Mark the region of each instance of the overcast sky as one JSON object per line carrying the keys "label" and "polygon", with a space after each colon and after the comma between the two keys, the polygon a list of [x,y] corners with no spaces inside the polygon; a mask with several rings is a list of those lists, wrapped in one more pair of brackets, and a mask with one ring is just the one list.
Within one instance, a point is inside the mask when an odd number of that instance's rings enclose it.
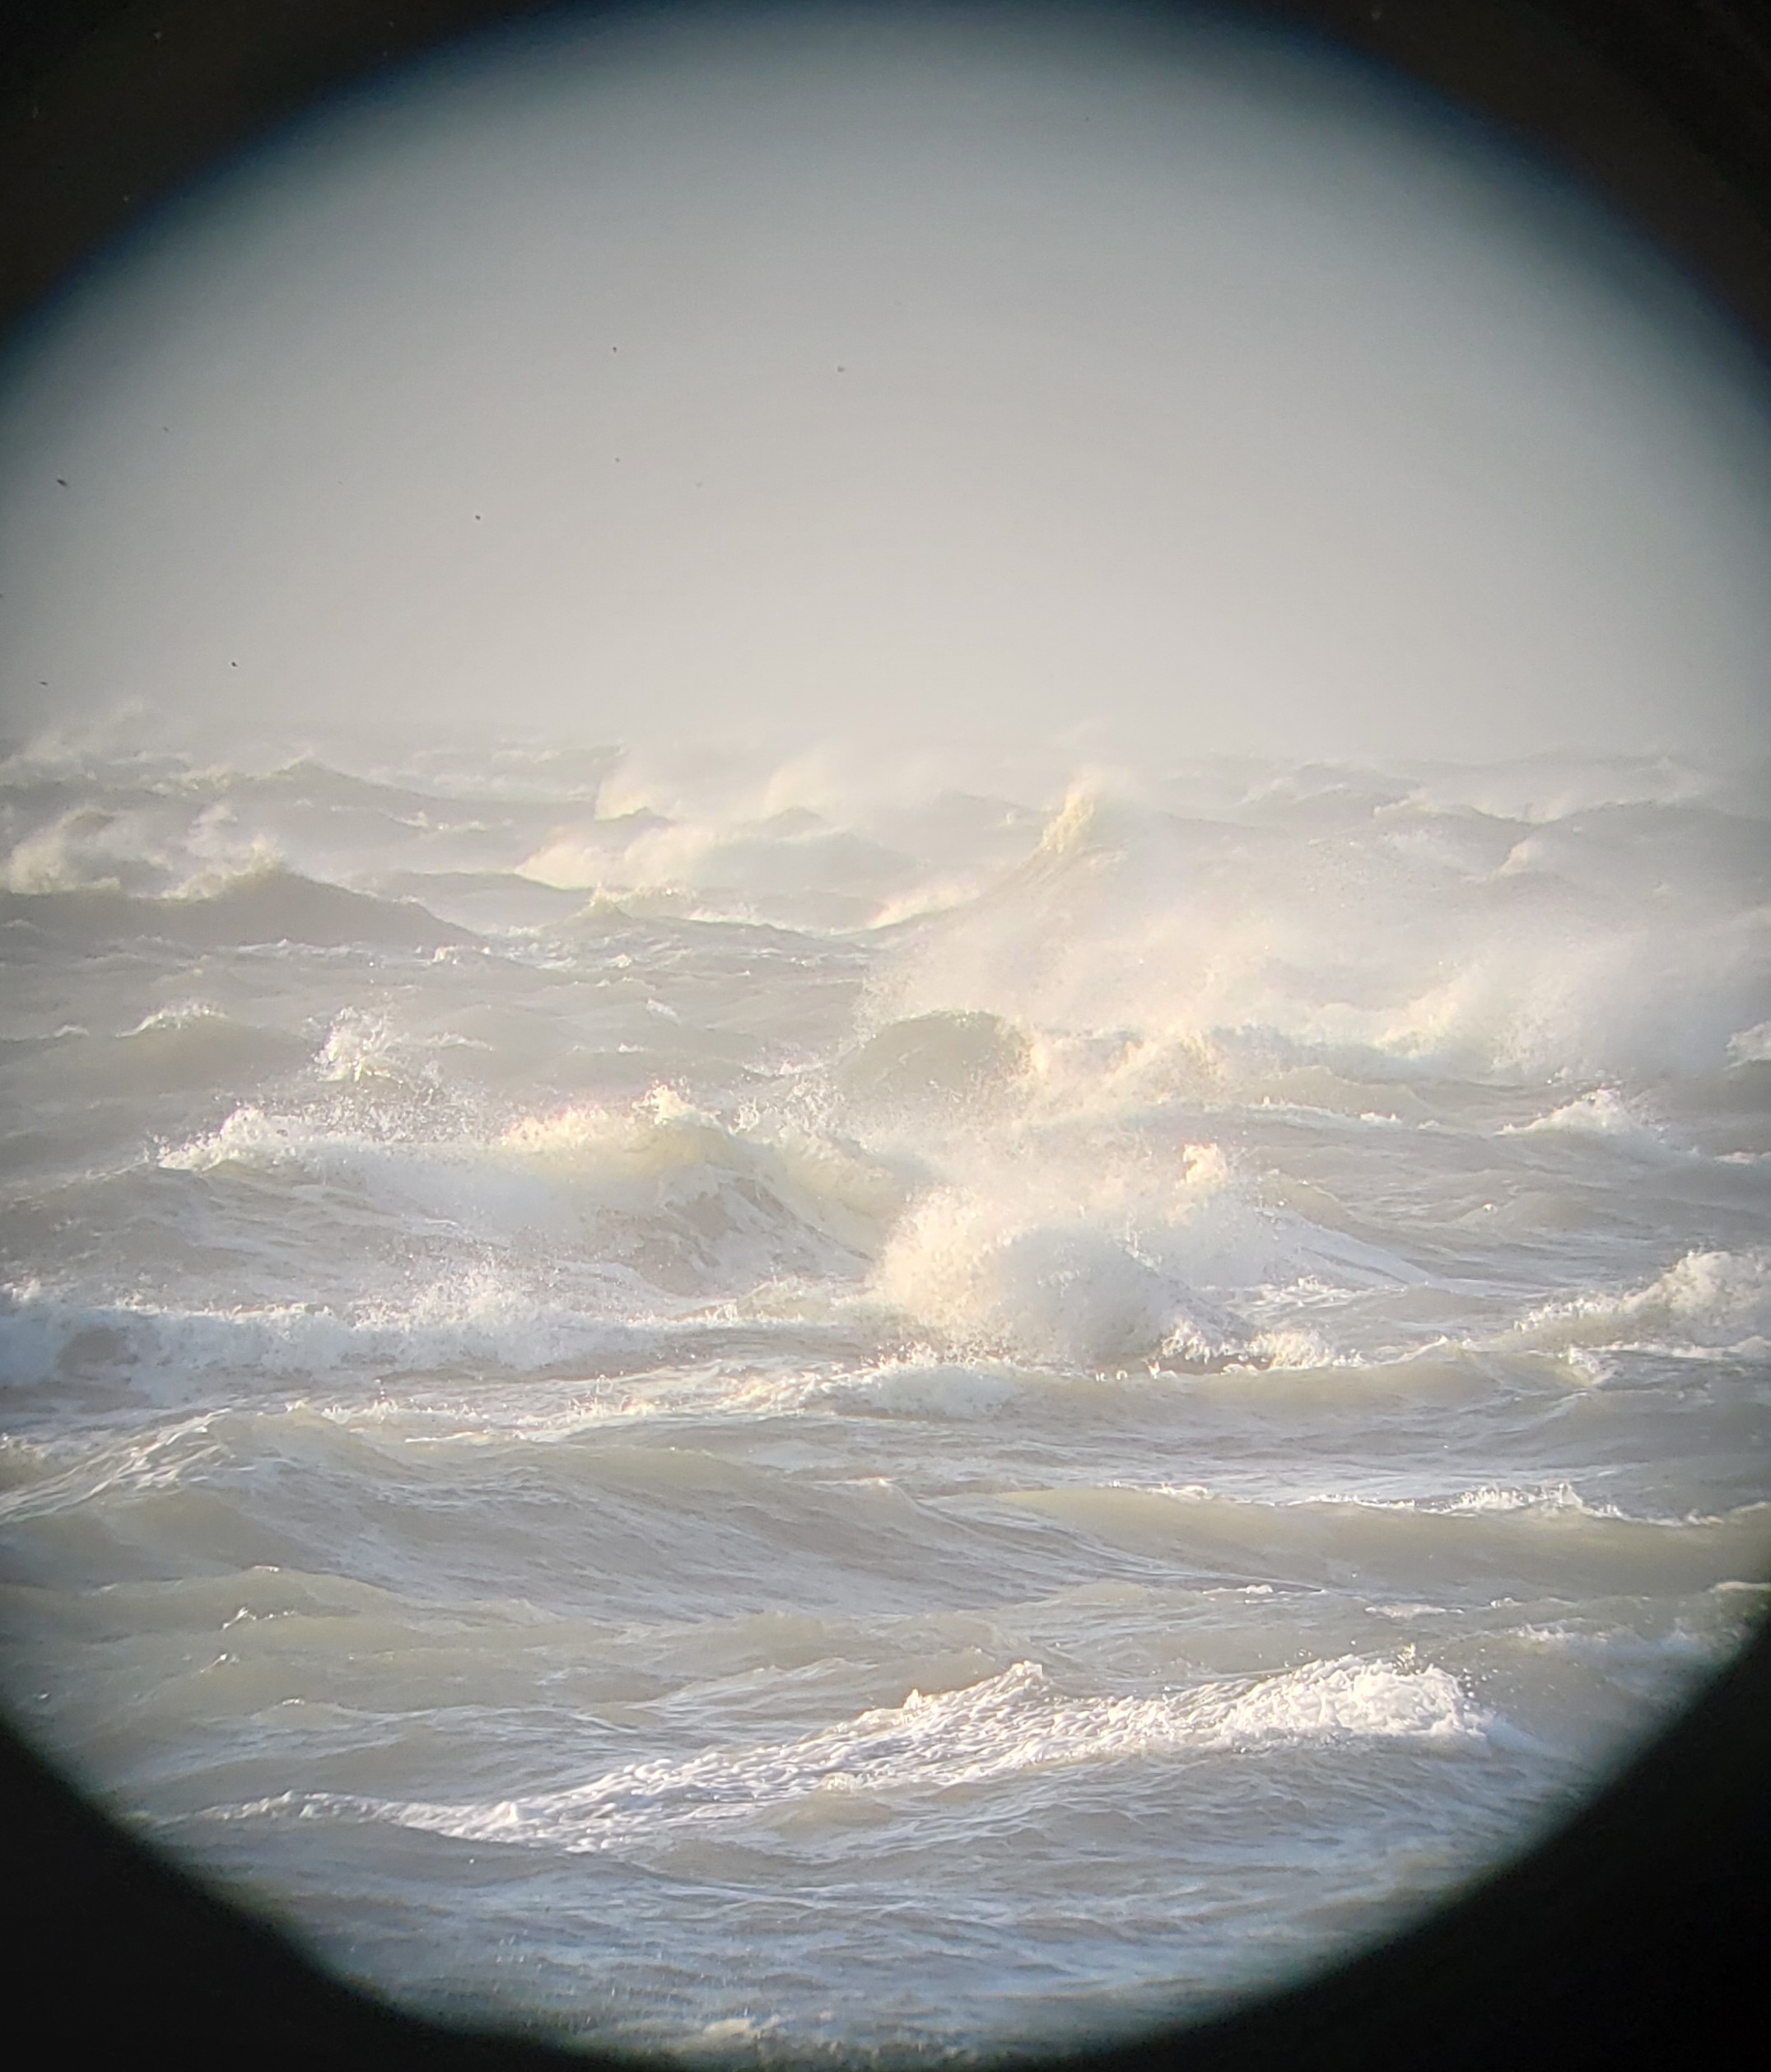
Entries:
{"label": "overcast sky", "polygon": [[0,394],[0,663],[15,729],[139,699],[184,716],[249,702],[272,718],[548,727],[594,738],[764,726],[786,735],[1103,726],[1159,749],[1479,757],[1568,744],[1740,754],[1771,740],[1771,408],[1745,352],[1674,272],[1575,194],[1410,88],[1296,41],[1011,10],[933,20],[879,7],[659,20],[484,41],[310,118],[161,215],[15,348]]}

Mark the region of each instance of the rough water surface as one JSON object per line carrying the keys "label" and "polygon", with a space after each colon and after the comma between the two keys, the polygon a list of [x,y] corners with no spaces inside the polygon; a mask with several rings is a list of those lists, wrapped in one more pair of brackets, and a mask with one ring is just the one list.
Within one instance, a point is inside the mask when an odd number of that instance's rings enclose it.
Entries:
{"label": "rough water surface", "polygon": [[0,765],[1,1689],[17,1721],[147,1832],[269,1905],[338,1968],[433,2014],[516,2016],[583,2040],[734,2058],[967,2057],[1097,2036],[1216,2002],[1382,1934],[1573,1805],[1748,1629],[1771,1563],[1771,786],[1667,763],[1567,756],[1495,768],[1076,768],[1029,750],[774,755],[514,746],[375,754],[331,743],[291,758],[38,744]]}

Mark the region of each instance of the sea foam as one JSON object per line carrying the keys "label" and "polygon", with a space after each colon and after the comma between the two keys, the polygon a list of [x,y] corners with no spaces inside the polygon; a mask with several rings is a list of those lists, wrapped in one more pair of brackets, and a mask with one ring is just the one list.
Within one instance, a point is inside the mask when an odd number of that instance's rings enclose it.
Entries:
{"label": "sea foam", "polygon": [[634,1845],[678,1827],[767,1816],[828,1793],[919,1794],[985,1787],[1025,1773],[1103,1763],[1363,1742],[1399,1742],[1445,1749],[1484,1748],[1494,1720],[1442,1668],[1352,1656],[1309,1663],[1272,1678],[1224,1679],[1190,1691],[1152,1696],[1065,1697],[1038,1663],[1023,1659],[973,1686],[929,1695],[912,1690],[900,1705],[874,1710],[800,1739],[636,1763],[560,1791],[480,1804],[445,1805],[315,1792],[212,1809],[212,1818],[277,1815],[388,1822],[472,1841],[585,1852]]}

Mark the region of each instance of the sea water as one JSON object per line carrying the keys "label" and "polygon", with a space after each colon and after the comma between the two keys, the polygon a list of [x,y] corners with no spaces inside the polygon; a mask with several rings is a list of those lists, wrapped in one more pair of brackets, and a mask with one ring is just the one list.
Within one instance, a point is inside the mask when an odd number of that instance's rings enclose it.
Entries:
{"label": "sea water", "polygon": [[541,743],[153,748],[99,735],[17,745],[0,770],[0,1690],[13,1720],[136,1828],[276,1916],[336,1969],[432,2014],[521,2020],[597,2043],[762,2059],[983,2055],[1126,2032],[1327,1962],[1413,1917],[1571,1809],[1736,1646],[1762,1607],[1771,1552],[1771,789],[1764,775],[1574,754],[1486,768],[1097,760],[1022,744],[677,751]]}

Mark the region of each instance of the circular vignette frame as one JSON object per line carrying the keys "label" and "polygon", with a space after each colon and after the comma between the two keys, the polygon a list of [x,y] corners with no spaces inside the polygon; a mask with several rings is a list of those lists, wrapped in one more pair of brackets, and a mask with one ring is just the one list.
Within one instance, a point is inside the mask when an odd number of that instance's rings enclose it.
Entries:
{"label": "circular vignette frame", "polygon": [[[1217,2016],[1081,2056],[1014,2060],[1029,2072],[1154,2072],[1432,2066],[1436,2072],[1554,2063],[1562,2071],[1703,2055],[1750,2023],[1771,1956],[1771,1625],[1767,1625],[1616,1777],[1545,1835],[1391,1940]],[[1303,32],[1368,59],[1497,127],[1593,193],[1686,270],[1771,366],[1771,3],[1750,0],[1223,0],[1200,12]],[[91,257],[205,172],[319,101],[475,31],[541,21],[557,0],[18,0],[0,39],[0,353]],[[529,2070],[653,2063],[551,2045],[541,2035],[443,2028],[403,2014],[329,1976],[280,1931],[129,1836],[0,1720],[0,1796],[11,1864],[2,1967],[62,2058],[161,2047],[197,2061]],[[632,0],[578,0],[580,16],[632,12]]]}

